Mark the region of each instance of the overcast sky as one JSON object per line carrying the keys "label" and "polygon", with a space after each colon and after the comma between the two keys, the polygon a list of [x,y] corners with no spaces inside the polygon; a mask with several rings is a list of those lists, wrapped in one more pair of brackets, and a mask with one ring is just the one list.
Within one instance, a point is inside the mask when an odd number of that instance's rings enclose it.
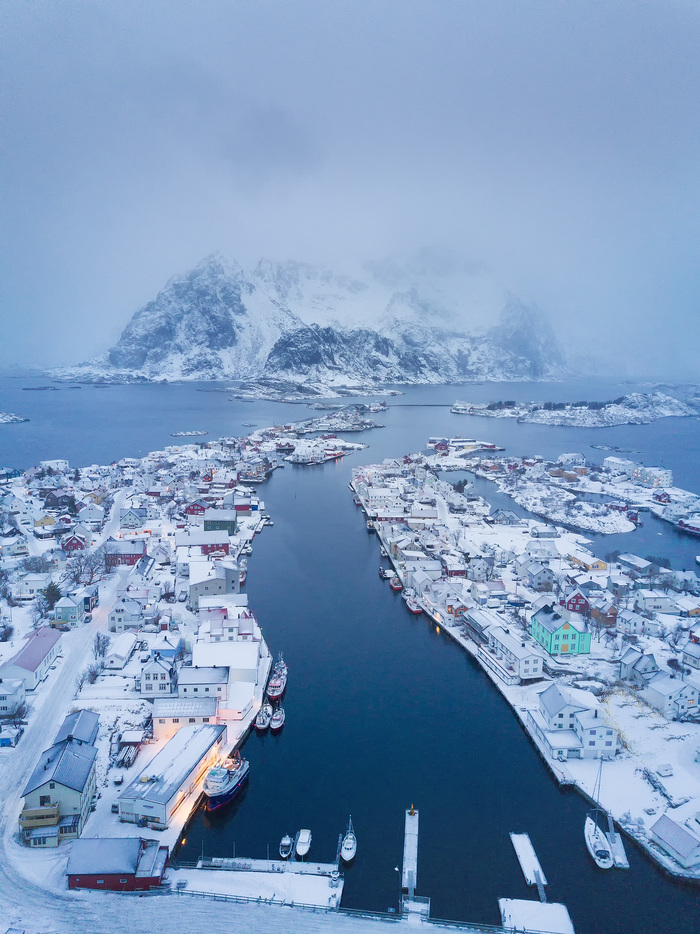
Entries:
{"label": "overcast sky", "polygon": [[0,364],[75,362],[108,348],[131,316],[171,277],[217,249],[246,265],[264,256],[335,264],[408,253],[426,245],[446,246],[487,267],[508,287],[548,312],[560,333],[612,347],[627,370],[697,377],[700,340],[700,4],[686,0],[507,0],[352,0],[226,0],[4,1],[0,5]]}

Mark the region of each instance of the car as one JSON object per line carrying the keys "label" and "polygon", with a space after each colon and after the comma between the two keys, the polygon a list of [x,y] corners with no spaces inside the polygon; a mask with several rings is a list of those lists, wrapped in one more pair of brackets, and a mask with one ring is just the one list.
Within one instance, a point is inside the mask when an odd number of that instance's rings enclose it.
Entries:
{"label": "car", "polygon": [[187,593],[185,590],[181,590],[178,595],[178,601],[181,602],[185,602],[187,598]]}
{"label": "car", "polygon": [[84,617],[84,622],[89,624],[92,620],[92,614],[90,613],[86,613]]}
{"label": "car", "polygon": [[113,802],[111,806],[111,812],[115,814],[119,814],[119,805],[117,802]]}

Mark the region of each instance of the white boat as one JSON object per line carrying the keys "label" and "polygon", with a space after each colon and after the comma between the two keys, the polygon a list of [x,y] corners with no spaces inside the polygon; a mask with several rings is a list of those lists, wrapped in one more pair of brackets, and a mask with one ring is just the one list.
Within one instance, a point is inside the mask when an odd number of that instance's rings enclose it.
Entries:
{"label": "white boat", "polygon": [[593,796],[596,803],[595,808],[587,814],[584,827],[584,840],[590,855],[598,867],[602,869],[612,868],[614,862],[609,843],[604,832],[598,824],[600,810],[599,803],[603,761],[601,757],[598,774],[594,787]]}
{"label": "white boat", "polygon": [[343,861],[347,863],[351,862],[355,857],[357,849],[357,840],[354,831],[351,818],[350,816],[347,831],[342,842],[340,855]]}
{"label": "white boat", "polygon": [[263,732],[269,728],[273,714],[273,707],[268,703],[264,703],[260,709],[255,719],[254,725],[256,730]]}
{"label": "white boat", "polygon": [[598,867],[602,869],[610,869],[613,865],[613,860],[607,840],[603,831],[597,824],[594,816],[596,812],[592,812],[587,815],[584,828],[584,839],[589,853]]}
{"label": "white boat", "polygon": [[296,840],[296,844],[295,848],[296,852],[296,856],[302,859],[308,854],[310,847],[312,838],[311,831],[307,829],[303,829],[299,831]]}
{"label": "white boat", "polygon": [[294,839],[288,834],[281,839],[279,847],[279,854],[282,859],[289,859],[294,849]]}
{"label": "white boat", "polygon": [[457,414],[469,415],[472,409],[472,405],[470,403],[462,401],[456,401],[450,409],[450,413]]}
{"label": "white boat", "polygon": [[286,717],[283,707],[279,706],[274,711],[270,723],[270,730],[273,732],[279,732],[283,728]]}

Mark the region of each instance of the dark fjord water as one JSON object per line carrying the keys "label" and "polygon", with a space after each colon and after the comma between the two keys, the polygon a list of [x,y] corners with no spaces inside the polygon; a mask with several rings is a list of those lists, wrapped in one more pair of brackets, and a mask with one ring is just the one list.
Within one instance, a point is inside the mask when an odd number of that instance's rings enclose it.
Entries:
{"label": "dark fjord water", "polygon": [[[273,653],[283,651],[290,668],[286,727],[280,736],[250,737],[243,753],[252,761],[248,791],[228,810],[213,816],[198,812],[190,823],[180,858],[236,854],[260,857],[275,853],[280,837],[303,826],[313,830],[312,856],[329,861],[350,812],[360,841],[356,863],[346,873],[344,905],[381,910],[398,903],[404,808],[413,802],[421,811],[418,892],[432,897],[432,916],[497,923],[497,897],[534,897],[525,886],[507,832],[528,831],[549,880],[548,898],[567,904],[578,932],[686,932],[695,928],[698,888],[672,883],[629,844],[630,871],[601,873],[592,866],[583,844],[584,801],[574,793],[560,791],[498,692],[469,658],[422,618],[415,618],[379,578],[377,540],[368,535],[347,488],[352,466],[421,449],[430,434],[470,435],[503,444],[509,454],[539,453],[546,457],[579,450],[595,461],[606,455],[589,445],[606,444],[632,449],[636,460],[673,467],[677,484],[697,491],[700,438],[695,419],[669,419],[653,425],[600,430],[559,429],[450,415],[448,405],[456,398],[609,398],[623,393],[620,387],[514,385],[411,389],[380,419],[387,428],[351,438],[368,442],[371,448],[337,463],[311,469],[286,466],[261,491],[276,524],[257,538],[248,576],[249,596]],[[73,464],[106,462],[173,443],[169,431],[194,428],[208,430],[211,437],[247,433],[242,423],[272,424],[310,415],[305,407],[263,403],[231,403],[226,394],[204,393],[189,385],[24,392],[16,386],[0,395],[0,410],[27,414],[29,424],[0,427],[0,462],[25,467],[42,458],[67,456]],[[617,546],[641,554],[668,554],[675,567],[692,567],[700,544],[648,519],[643,529],[624,537],[594,537],[593,548],[601,555]],[[495,500],[495,488],[485,483],[483,492]]]}

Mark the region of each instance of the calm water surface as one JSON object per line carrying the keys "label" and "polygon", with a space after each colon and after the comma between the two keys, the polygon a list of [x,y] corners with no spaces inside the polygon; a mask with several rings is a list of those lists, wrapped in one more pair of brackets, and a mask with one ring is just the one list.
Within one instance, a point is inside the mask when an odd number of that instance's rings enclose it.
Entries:
{"label": "calm water surface", "polygon": [[[600,430],[559,429],[450,415],[448,405],[456,398],[606,398],[621,395],[621,387],[510,385],[411,389],[381,418],[387,428],[351,437],[369,442],[371,449],[319,468],[288,467],[275,473],[262,494],[276,524],[257,537],[246,586],[272,652],[283,651],[290,668],[286,729],[278,736],[250,736],[244,750],[252,765],[247,792],[222,814],[195,814],[179,856],[186,860],[205,855],[273,855],[283,834],[307,826],[313,831],[312,857],[331,861],[350,812],[358,835],[358,858],[346,874],[344,905],[382,910],[398,904],[404,809],[413,802],[421,810],[418,892],[432,897],[432,916],[498,923],[498,897],[537,897],[524,883],[507,832],[528,831],[549,881],[548,898],[567,904],[578,932],[689,932],[697,927],[698,889],[672,883],[629,844],[630,872],[597,872],[586,854],[582,833],[586,804],[574,793],[560,791],[500,695],[473,662],[422,617],[413,617],[377,574],[378,551],[347,488],[352,466],[422,449],[429,434],[470,435],[500,443],[512,454],[540,453],[547,458],[578,449],[595,461],[606,455],[589,444],[609,444],[632,449],[636,459],[672,467],[678,484],[698,491],[698,421],[672,418],[654,425]],[[31,393],[1,381],[0,410],[27,414],[32,420],[26,425],[0,426],[0,462],[25,467],[47,457],[68,457],[73,464],[105,462],[173,443],[169,431],[200,428],[215,436],[247,433],[243,421],[266,425],[308,416],[307,408],[269,403],[232,403],[226,394],[203,393],[188,385],[120,387]],[[647,517],[644,528],[627,536],[595,537],[592,547],[600,554],[619,546],[640,553],[669,554],[675,567],[691,567],[700,544]],[[485,492],[495,502],[496,489],[484,481]]]}

